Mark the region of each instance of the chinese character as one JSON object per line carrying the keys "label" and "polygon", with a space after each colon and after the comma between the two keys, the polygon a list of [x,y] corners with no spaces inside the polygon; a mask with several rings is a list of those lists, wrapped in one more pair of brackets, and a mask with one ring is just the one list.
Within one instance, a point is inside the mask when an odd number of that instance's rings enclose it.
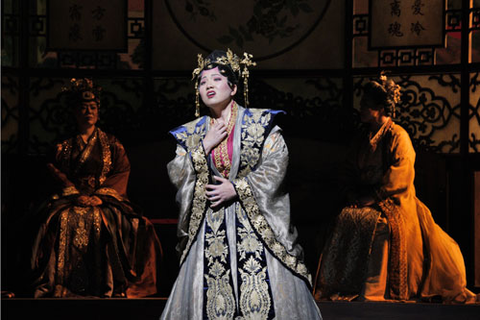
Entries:
{"label": "chinese character", "polygon": [[93,10],[92,11],[93,18],[97,20],[101,20],[104,16],[106,11],[106,9],[99,6],[97,6],[97,8]]}
{"label": "chinese character", "polygon": [[102,41],[104,38],[106,31],[102,26],[98,25],[94,30],[93,28],[92,34],[94,38],[95,41]]}
{"label": "chinese character", "polygon": [[400,31],[401,27],[401,24],[397,22],[391,23],[388,29],[388,33],[392,36],[402,37],[403,35],[404,34]]}
{"label": "chinese character", "polygon": [[422,3],[422,0],[415,0],[414,4],[412,6],[413,11],[413,15],[424,15],[421,11],[423,6],[425,6],[426,5]]}
{"label": "chinese character", "polygon": [[78,24],[76,22],[74,25],[70,27],[69,36],[69,40],[72,41],[77,42],[78,40],[82,40],[82,38],[80,32],[80,28]]}
{"label": "chinese character", "polygon": [[390,3],[391,9],[391,14],[392,16],[397,15],[395,16],[400,17],[401,13],[400,4],[400,0],[394,0]]}
{"label": "chinese character", "polygon": [[77,21],[81,19],[81,15],[80,11],[82,8],[83,7],[76,4],[73,4],[69,9],[70,20]]}
{"label": "chinese character", "polygon": [[426,30],[420,23],[417,19],[417,21],[414,25],[414,23],[411,23],[411,32],[417,34],[417,36],[419,36],[421,31]]}

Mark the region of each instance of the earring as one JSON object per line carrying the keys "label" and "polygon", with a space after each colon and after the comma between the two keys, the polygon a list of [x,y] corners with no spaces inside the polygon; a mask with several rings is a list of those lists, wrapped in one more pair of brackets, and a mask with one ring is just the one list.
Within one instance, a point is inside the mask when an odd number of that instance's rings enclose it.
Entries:
{"label": "earring", "polygon": [[197,119],[200,115],[200,111],[199,96],[198,86],[198,82],[195,82],[195,117],[197,117]]}

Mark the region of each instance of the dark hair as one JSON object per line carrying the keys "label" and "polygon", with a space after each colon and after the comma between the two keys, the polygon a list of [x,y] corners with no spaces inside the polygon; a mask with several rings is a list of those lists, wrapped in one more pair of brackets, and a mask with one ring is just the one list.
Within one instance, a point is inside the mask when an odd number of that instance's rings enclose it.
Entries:
{"label": "dark hair", "polygon": [[382,73],[379,79],[370,81],[364,86],[364,95],[369,97],[372,99],[376,106],[378,106],[376,110],[384,109],[387,116],[395,117],[395,109],[396,103],[400,102],[400,91],[401,87],[392,80],[386,78],[382,71]]}
{"label": "dark hair", "polygon": [[[207,61],[208,59],[209,63],[204,67],[204,70],[208,70],[213,69],[217,66],[220,72],[220,73],[226,77],[231,87],[238,84],[238,78],[234,71],[232,69],[227,63],[227,65],[216,63],[214,62],[218,59],[223,57],[227,57],[227,55],[225,51],[219,50],[215,50],[209,54],[205,59]],[[200,81],[200,76],[199,79]]]}

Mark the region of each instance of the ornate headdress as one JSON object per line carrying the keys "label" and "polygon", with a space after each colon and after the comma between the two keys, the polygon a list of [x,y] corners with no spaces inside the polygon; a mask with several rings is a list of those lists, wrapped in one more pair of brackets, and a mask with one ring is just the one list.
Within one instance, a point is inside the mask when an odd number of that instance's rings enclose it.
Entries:
{"label": "ornate headdress", "polygon": [[396,104],[400,101],[401,95],[401,87],[392,80],[387,78],[387,71],[381,71],[379,78],[376,79],[370,82],[370,90],[368,84],[365,89],[374,95],[376,101],[382,105],[389,116],[395,117],[396,109]]}
{"label": "ornate headdress", "polygon": [[78,79],[74,78],[70,78],[70,87],[62,87],[62,91],[68,92],[69,98],[69,103],[82,102],[96,101],[99,107],[100,103],[100,95],[102,88],[99,86],[94,85],[92,80],[87,78]]}
{"label": "ornate headdress", "polygon": [[244,53],[242,58],[240,58],[229,49],[228,49],[225,54],[217,57],[212,61],[208,57],[204,59],[201,53],[197,55],[198,60],[198,64],[197,68],[193,70],[192,75],[192,80],[195,80],[195,89],[196,97],[195,102],[196,108],[195,115],[197,118],[200,114],[199,110],[200,108],[199,99],[198,82],[198,78],[201,73],[204,69],[209,69],[216,65],[222,65],[227,67],[231,69],[235,75],[237,73],[239,78],[243,78],[244,88],[244,92],[245,106],[248,106],[248,82],[249,72],[248,67],[252,66],[256,66],[256,62],[255,62],[250,59],[254,56],[252,54]]}

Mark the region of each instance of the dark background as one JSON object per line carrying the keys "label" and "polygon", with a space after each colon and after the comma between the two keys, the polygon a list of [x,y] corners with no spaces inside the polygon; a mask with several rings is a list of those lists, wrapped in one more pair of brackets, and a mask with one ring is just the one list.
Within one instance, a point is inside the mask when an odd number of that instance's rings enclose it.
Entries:
{"label": "dark background", "polygon": [[[251,69],[250,83],[250,107],[283,109],[288,113],[277,118],[289,147],[290,161],[287,183],[291,197],[292,219],[299,231],[299,240],[306,252],[306,261],[313,275],[326,236],[340,205],[336,180],[336,172],[359,125],[357,109],[363,83],[387,69],[404,90],[397,120],[410,134],[417,152],[415,184],[418,196],[430,209],[436,222],[459,243],[465,258],[468,286],[475,290],[480,284],[480,264],[475,243],[480,235],[480,209],[475,207],[475,173],[480,171],[480,131],[478,80],[479,62],[477,35],[480,19],[480,6],[475,1],[471,9],[467,0],[448,1],[445,26],[447,49],[422,48],[430,53],[425,62],[419,58],[417,49],[404,49],[417,57],[405,64],[400,49],[371,51],[367,60],[365,49],[357,44],[368,37],[368,31],[358,21],[368,21],[366,1],[345,0],[340,8],[340,16],[344,18],[344,30],[324,29],[343,44],[338,55],[327,58],[333,59],[313,68],[291,68],[284,58],[275,67]],[[144,215],[154,222],[165,253],[160,282],[160,295],[166,297],[176,276],[178,260],[174,252],[177,208],[174,202],[175,192],[167,177],[166,164],[174,157],[175,143],[167,131],[194,118],[194,90],[190,72],[196,67],[196,53],[209,54],[191,43],[184,49],[191,51],[188,68],[160,69],[154,67],[153,30],[157,21],[152,12],[153,0],[129,0],[128,24],[137,23],[141,28],[128,32],[128,53],[97,51],[48,51],[45,47],[47,14],[44,2],[39,0],[6,1],[2,2],[2,200],[1,230],[2,242],[2,291],[13,291],[18,297],[29,296],[28,260],[30,248],[38,223],[35,219],[35,211],[48,196],[51,184],[45,166],[47,152],[54,142],[70,134],[73,126],[61,87],[67,84],[70,77],[91,77],[103,88],[100,127],[105,131],[115,134],[125,146],[132,168],[128,190],[131,201],[143,209]],[[311,49],[298,44],[297,52]],[[468,24],[469,15],[473,17],[474,24]],[[384,59],[393,52],[393,60]],[[243,98],[240,94],[238,101],[243,105]]]}

